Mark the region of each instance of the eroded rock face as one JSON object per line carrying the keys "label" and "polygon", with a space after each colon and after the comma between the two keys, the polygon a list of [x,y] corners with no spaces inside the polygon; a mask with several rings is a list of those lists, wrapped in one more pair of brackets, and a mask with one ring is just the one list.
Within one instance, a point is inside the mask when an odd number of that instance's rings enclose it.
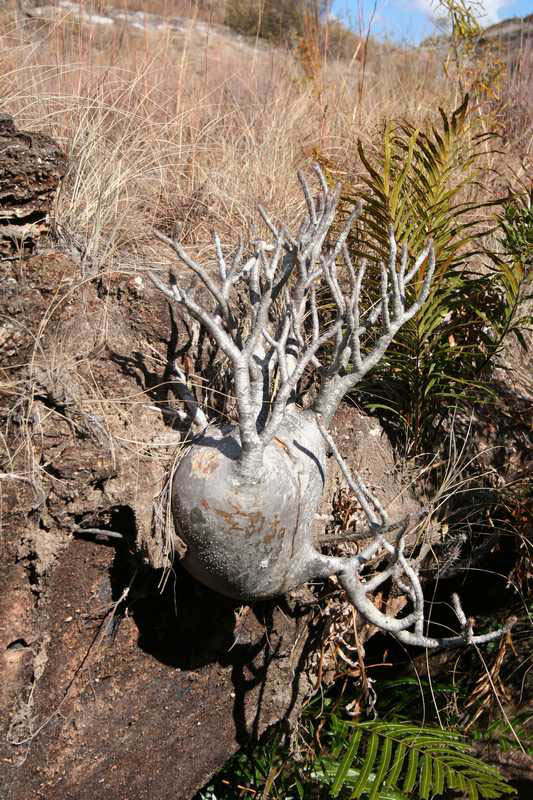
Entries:
{"label": "eroded rock face", "polygon": [[[177,563],[166,563],[164,529],[152,530],[152,503],[163,487],[178,444],[177,431],[149,406],[170,399],[161,393],[164,366],[154,378],[154,387],[144,383],[151,370],[142,361],[142,350],[154,348],[163,364],[168,356],[168,309],[162,294],[148,283],[140,293],[131,275],[117,275],[102,287],[82,279],[78,266],[62,253],[43,253],[28,259],[24,271],[7,261],[0,272],[0,365],[17,392],[0,395],[0,423],[8,433],[6,466],[0,464],[0,506],[3,526],[0,547],[0,799],[9,800],[189,800],[240,746],[256,738],[281,718],[294,725],[304,701],[322,680],[325,686],[337,676],[338,641],[321,633],[346,608],[346,630],[353,631],[353,613],[342,598],[322,612],[323,602],[332,603],[336,584],[325,585],[326,599],[317,602],[317,588],[301,587],[286,600],[243,606],[199,584]],[[394,473],[392,452],[375,421],[361,417],[354,407],[342,404],[331,427],[343,457],[374,489],[394,520],[410,510]],[[328,464],[320,514],[329,516],[341,483],[336,463]],[[338,527],[353,529],[353,504],[346,501]],[[82,531],[89,528],[120,532],[126,540],[99,538]],[[383,612],[397,613],[402,597],[382,598]],[[357,635],[363,644],[372,630],[361,624]],[[105,347],[100,343],[103,314],[108,321]],[[32,472],[28,472],[28,447],[32,455]],[[325,523],[317,519],[318,534]]]}
{"label": "eroded rock face", "polygon": [[15,255],[21,252],[33,252],[38,239],[48,228],[48,214],[57,188],[66,171],[66,156],[53,139],[41,133],[16,130],[12,116],[0,112],[0,258]]}

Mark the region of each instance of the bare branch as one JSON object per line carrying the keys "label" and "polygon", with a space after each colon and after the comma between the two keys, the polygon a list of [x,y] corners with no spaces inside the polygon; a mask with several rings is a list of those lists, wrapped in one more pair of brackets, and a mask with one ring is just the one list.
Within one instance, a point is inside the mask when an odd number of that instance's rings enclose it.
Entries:
{"label": "bare branch", "polygon": [[156,237],[170,247],[178,256],[201,280],[216,301],[220,307],[220,312],[224,319],[229,318],[229,309],[220,291],[203,267],[190,258],[187,253],[181,246],[177,240],[169,238],[158,230],[154,231]]}
{"label": "bare branch", "polygon": [[175,285],[170,288],[161,281],[156,273],[150,272],[149,277],[157,288],[171,301],[184,306],[188,310],[192,317],[205,326],[206,329],[215,340],[221,349],[235,362],[239,361],[241,354],[236,345],[229,334],[225,331],[216,315],[207,311],[194,301],[186,291],[179,288]]}
{"label": "bare branch", "polygon": [[208,420],[204,412],[200,407],[196,399],[188,387],[185,373],[179,366],[175,360],[171,369],[177,380],[174,383],[179,397],[185,404],[194,425],[203,430],[208,427]]}
{"label": "bare branch", "polygon": [[[325,425],[329,424],[342,397],[359,383],[365,375],[379,363],[399,330],[420,310],[428,297],[435,268],[435,255],[431,241],[416,260],[414,269],[405,278],[406,252],[404,248],[399,274],[396,270],[396,259],[397,247],[392,228],[390,234],[390,252],[387,265],[381,264],[381,301],[378,309],[367,316],[366,324],[361,325],[360,300],[364,267],[363,261],[354,280],[353,275],[353,266],[346,251],[342,250],[351,276],[352,293],[349,302],[344,296],[340,302],[336,286],[332,293],[339,310],[345,315],[346,339],[337,346],[332,365],[322,372],[323,379],[314,407],[317,413],[322,415]],[[414,277],[427,259],[428,263],[422,286],[416,299],[407,307],[403,290],[406,282]],[[369,352],[363,355],[360,339],[380,318],[382,331]],[[335,280],[331,270],[327,282],[334,285]],[[352,370],[342,374],[342,368],[346,369],[350,363]]]}
{"label": "bare branch", "polygon": [[[354,493],[370,524],[369,534],[372,538],[370,544],[359,554],[351,558],[340,559],[322,556],[322,569],[336,574],[351,603],[368,622],[389,633],[405,644],[430,648],[470,644],[479,644],[498,638],[511,629],[516,619],[510,618],[504,627],[488,634],[473,635],[473,620],[468,620],[461,607],[458,595],[452,595],[452,602],[461,627],[460,635],[444,637],[430,637],[425,634],[424,597],[418,573],[418,564],[409,561],[404,554],[406,533],[410,524],[426,514],[425,510],[417,515],[410,515],[402,521],[391,526],[381,503],[368,489],[360,477],[351,473],[319,417],[318,426],[330,450],[337,461],[348,484]],[[407,595],[413,607],[412,612],[403,618],[387,616],[377,609],[370,597],[387,579],[392,579],[401,591]],[[388,565],[372,578],[364,578],[359,575],[364,564],[378,555],[381,550],[386,557]],[[387,540],[386,534],[397,528],[394,544]]]}
{"label": "bare branch", "polygon": [[369,491],[362,480],[358,475],[352,476],[347,466],[331,436],[327,431],[320,417],[321,416],[317,416],[317,422],[319,429],[327,444],[330,450],[340,467],[346,481],[354,493],[363,510],[369,521],[371,528],[377,528],[388,529],[388,517],[382,505]]}
{"label": "bare branch", "polygon": [[[184,306],[188,310],[192,317],[202,324],[220,347],[232,361],[239,417],[239,424],[243,455],[253,458],[255,471],[258,466],[257,461],[261,457],[260,443],[256,428],[256,421],[253,411],[248,359],[239,349],[232,334],[224,330],[220,317],[202,308],[183,290],[175,286],[169,287],[162,283],[156,273],[150,272],[149,276],[156,287],[162,291],[168,299]],[[215,300],[219,291],[215,289]]]}
{"label": "bare branch", "polygon": [[[413,268],[407,273],[407,249],[402,250],[400,269],[396,270],[397,245],[391,228],[389,260],[382,270],[381,302],[378,309],[366,314],[361,313],[360,305],[365,266],[364,262],[355,270],[346,243],[354,221],[361,214],[362,205],[358,202],[345,222],[332,248],[325,244],[334,221],[340,194],[340,184],[330,190],[320,167],[314,166],[320,185],[318,196],[313,197],[303,173],[297,173],[307,206],[307,215],[296,238],[274,223],[263,208],[258,209],[275,242],[270,243],[260,240],[252,242],[253,254],[243,263],[244,248],[241,241],[230,267],[226,261],[218,235],[214,235],[218,280],[187,255],[177,239],[156,234],[201,281],[214,303],[212,310],[195,301],[189,292],[181,288],[176,274],[176,285],[164,286],[156,275],[151,276],[156,286],[173,302],[184,306],[191,316],[200,322],[232,362],[243,454],[249,459],[254,448],[260,454],[282,424],[287,407],[297,395],[297,386],[306,368],[312,366],[321,372],[322,382],[314,408],[322,417],[326,427],[343,396],[380,360],[399,329],[419,310],[427,297],[435,263],[431,245],[418,257]],[[250,323],[244,335],[230,308],[232,294],[239,280],[248,285]],[[316,294],[321,281],[328,287],[335,312],[330,327],[321,332]],[[406,306],[405,285],[414,278],[429,256],[429,263],[421,290],[411,306]],[[381,319],[381,334],[367,353],[362,349],[362,336]],[[333,340],[334,344],[328,366],[322,367],[319,360],[322,347]],[[337,262],[341,255],[346,268],[350,289],[345,289],[337,271]],[[273,391],[272,371],[277,364],[279,381]],[[311,320],[310,330],[305,321],[309,316]]]}

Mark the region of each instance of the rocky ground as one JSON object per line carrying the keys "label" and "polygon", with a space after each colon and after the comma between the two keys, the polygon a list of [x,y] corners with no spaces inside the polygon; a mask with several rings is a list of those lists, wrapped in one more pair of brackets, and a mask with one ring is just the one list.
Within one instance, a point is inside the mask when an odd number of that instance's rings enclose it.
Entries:
{"label": "rocky ground", "polygon": [[[295,721],[303,699],[316,687],[318,652],[327,638],[330,655],[323,659],[321,681],[334,676],[335,629],[342,626],[342,603],[333,610],[308,588],[257,608],[240,607],[197,584],[174,562],[169,562],[161,525],[154,524],[153,505],[165,483],[179,444],[180,433],[157,407],[170,408],[175,400],[164,373],[173,346],[167,303],[141,274],[81,276],[80,265],[55,248],[44,248],[40,254],[2,263],[0,311],[3,377],[3,439],[0,657],[2,661],[0,784],[5,800],[98,798],[190,798],[241,744],[281,718]],[[381,495],[398,516],[414,504],[396,474],[391,451],[378,425],[345,405],[333,429],[344,455],[380,488]],[[340,525],[352,524],[353,503],[339,501],[337,473],[332,467],[323,509],[328,514],[335,495]]]}

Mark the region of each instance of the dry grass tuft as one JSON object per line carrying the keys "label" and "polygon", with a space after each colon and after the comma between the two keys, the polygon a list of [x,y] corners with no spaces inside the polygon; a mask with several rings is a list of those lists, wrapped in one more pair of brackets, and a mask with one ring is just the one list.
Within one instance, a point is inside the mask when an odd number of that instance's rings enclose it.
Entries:
{"label": "dry grass tuft", "polygon": [[2,13],[0,41],[0,89],[4,108],[15,116],[19,128],[44,129],[65,147],[71,163],[56,209],[57,223],[105,268],[114,264],[118,254],[144,251],[154,225],[166,225],[171,217],[185,223],[188,243],[206,243],[213,225],[227,242],[235,243],[238,233],[250,234],[258,200],[276,216],[292,224],[302,209],[294,169],[305,164],[310,145],[351,161],[357,137],[369,142],[384,116],[404,114],[416,122],[439,102],[447,103],[450,95],[435,55],[377,50],[366,66],[365,85],[361,87],[362,69],[360,62],[323,61],[320,98],[297,58],[282,48],[243,50],[236,47],[232,38],[216,39],[216,47],[193,27],[185,34],[144,33],[125,28],[79,25],[70,16],[54,23],[31,21],[23,26],[9,8]]}

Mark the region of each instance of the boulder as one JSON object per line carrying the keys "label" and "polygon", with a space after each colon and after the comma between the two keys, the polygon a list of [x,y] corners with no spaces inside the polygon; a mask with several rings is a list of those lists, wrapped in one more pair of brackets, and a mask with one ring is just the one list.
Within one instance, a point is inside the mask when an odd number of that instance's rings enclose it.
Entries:
{"label": "boulder", "polygon": [[48,230],[48,216],[56,190],[66,171],[66,156],[54,140],[45,134],[18,130],[11,116],[0,112],[0,259],[33,251],[40,236]]}

